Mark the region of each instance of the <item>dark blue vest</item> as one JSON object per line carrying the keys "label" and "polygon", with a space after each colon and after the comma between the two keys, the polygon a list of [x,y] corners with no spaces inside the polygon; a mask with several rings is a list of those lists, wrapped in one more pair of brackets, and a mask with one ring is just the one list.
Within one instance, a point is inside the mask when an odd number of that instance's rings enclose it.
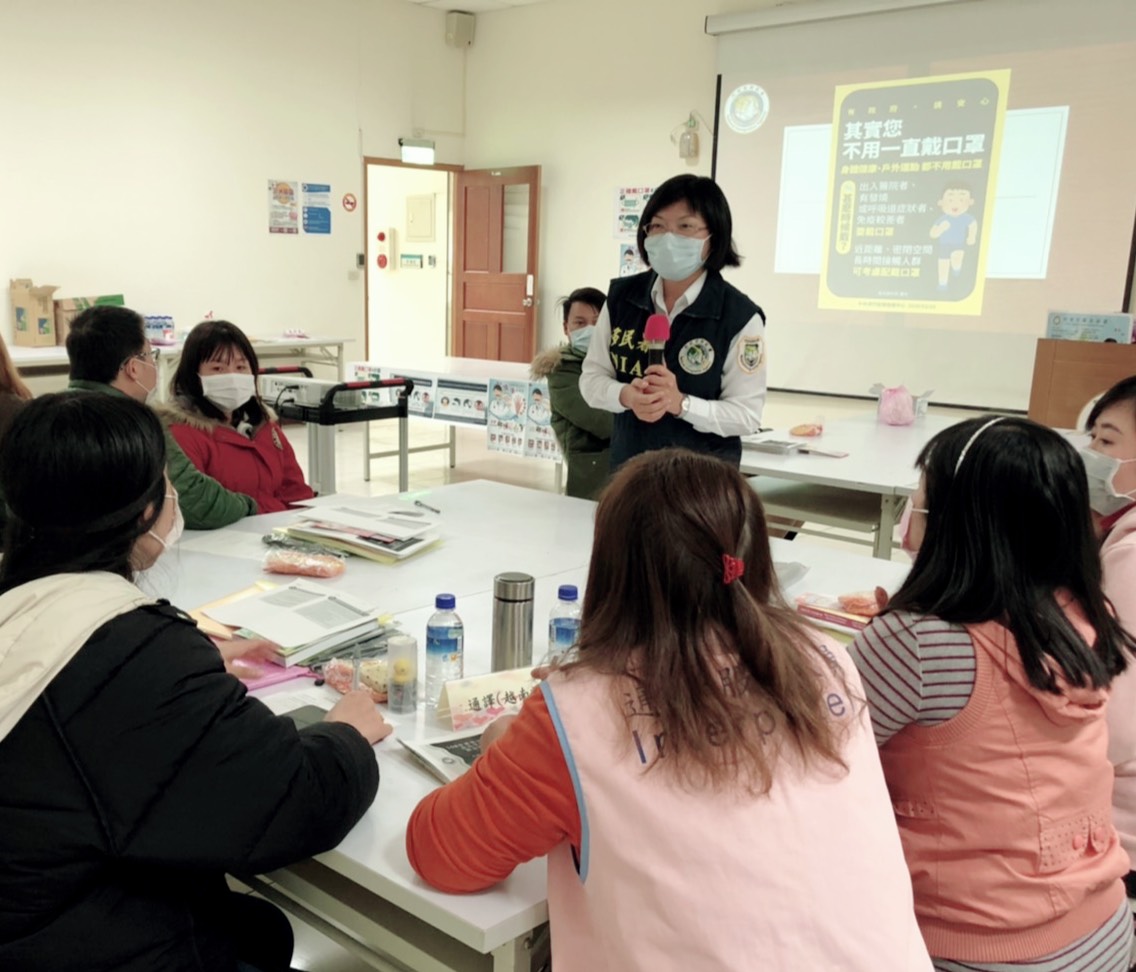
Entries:
{"label": "dark blue vest", "polygon": [[[664,356],[667,367],[675,375],[679,391],[701,399],[716,400],[721,396],[722,375],[732,341],[756,313],[765,318],[761,309],[716,272],[710,271],[695,302],[673,320]],[[738,436],[726,437],[698,431],[686,420],[667,414],[655,423],[644,423],[629,410],[615,414],[611,447],[611,472],[637,454],[667,447],[681,447],[717,456],[739,466],[742,447]],[[646,319],[655,312],[651,292],[656,276],[652,270],[640,274],[611,281],[606,304],[611,322],[610,355],[617,380],[626,383],[645,374],[648,358],[644,334]]]}

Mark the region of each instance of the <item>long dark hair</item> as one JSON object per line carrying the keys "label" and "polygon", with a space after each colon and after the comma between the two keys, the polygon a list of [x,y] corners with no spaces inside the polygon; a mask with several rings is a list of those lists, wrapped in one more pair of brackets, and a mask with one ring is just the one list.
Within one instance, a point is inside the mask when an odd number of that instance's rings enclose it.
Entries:
{"label": "long dark hair", "polygon": [[0,393],[8,393],[26,401],[31,400],[33,396],[12,361],[5,343],[0,336]]}
{"label": "long dark hair", "polygon": [[[245,357],[255,379],[259,371],[259,362],[252,344],[247,337],[236,325],[224,320],[202,322],[195,326],[186,339],[179,362],[171,384],[172,395],[193,410],[217,421],[225,422],[225,414],[204,396],[199,371],[202,364],[216,358],[226,358],[237,352]],[[267,418],[267,411],[255,389],[253,397],[237,409],[232,416],[233,425],[245,421],[257,427]]]}
{"label": "long dark hair", "polygon": [[[763,511],[757,495],[736,469],[714,457],[668,448],[638,457],[621,467],[598,504],[593,552],[583,607],[578,660],[565,669],[585,668],[634,680],[645,711],[653,715],[665,737],[666,764],[685,784],[721,787],[742,786],[765,793],[772,785],[780,742],[789,742],[804,762],[829,762],[842,766],[842,734],[825,707],[826,686],[844,681],[806,623],[783,602],[778,589]],[[744,560],[744,576],[727,585],[723,577],[723,553]],[[768,745],[776,728],[776,744]]]}
{"label": "long dark hair", "polygon": [[[1119,625],[1102,591],[1099,553],[1093,532],[1084,467],[1075,449],[1056,432],[1026,419],[983,417],[960,422],[933,437],[916,460],[925,480],[927,528],[913,567],[887,608],[932,615],[953,623],[974,624],[994,620],[1008,628],[1015,638],[1030,684],[1043,691],[1058,692],[1058,672],[1074,686],[1106,687],[1127,665],[1123,649],[1136,650],[1136,642]],[[1095,645],[1088,645],[1064,614],[1057,597],[1064,592],[1073,597],[1096,633]]]}
{"label": "long dark hair", "polygon": [[133,573],[130,557],[134,542],[154,525],[164,506],[166,447],[161,425],[153,410],[128,398],[97,393],[55,393],[36,398],[18,413],[0,447],[0,487],[9,510],[4,556],[0,563],[0,593],[51,574],[108,571],[130,579]]}

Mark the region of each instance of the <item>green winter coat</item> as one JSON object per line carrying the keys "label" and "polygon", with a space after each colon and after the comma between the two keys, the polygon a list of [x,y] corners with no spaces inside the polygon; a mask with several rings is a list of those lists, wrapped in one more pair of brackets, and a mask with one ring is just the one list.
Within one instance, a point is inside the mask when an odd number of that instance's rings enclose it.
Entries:
{"label": "green winter coat", "polygon": [[[220,528],[258,512],[255,501],[245,494],[229,491],[214,479],[199,471],[184,453],[163,421],[167,452],[167,469],[170,480],[178,495],[179,503],[187,529],[204,530]],[[72,379],[68,386],[68,391],[90,391],[126,397],[124,393],[110,385],[92,381]]]}
{"label": "green winter coat", "polygon": [[531,364],[534,379],[547,379],[550,395],[551,423],[568,466],[566,495],[588,499],[596,499],[609,474],[609,450],[614,414],[605,410],[593,408],[585,402],[578,387],[584,355],[566,344],[540,353]]}

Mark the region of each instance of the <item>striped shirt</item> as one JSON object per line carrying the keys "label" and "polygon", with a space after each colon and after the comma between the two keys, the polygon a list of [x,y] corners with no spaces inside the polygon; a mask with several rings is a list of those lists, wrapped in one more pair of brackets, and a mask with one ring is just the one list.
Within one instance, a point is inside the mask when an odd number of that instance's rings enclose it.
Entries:
{"label": "striped shirt", "polygon": [[[899,610],[879,617],[857,636],[850,649],[862,679],[877,744],[881,746],[907,725],[937,726],[961,713],[972,695],[976,678],[975,648],[964,626]],[[936,958],[932,961],[937,972],[1127,972],[1133,947],[1133,922],[1127,901],[1120,910],[1101,927],[1054,954],[1022,963],[963,963]]]}
{"label": "striped shirt", "polygon": [[867,695],[877,744],[881,746],[905,726],[913,723],[927,728],[944,723],[962,711],[973,692],[976,674],[974,647],[965,627],[932,617],[923,617],[898,610],[878,618],[858,635],[850,649],[862,678]]}

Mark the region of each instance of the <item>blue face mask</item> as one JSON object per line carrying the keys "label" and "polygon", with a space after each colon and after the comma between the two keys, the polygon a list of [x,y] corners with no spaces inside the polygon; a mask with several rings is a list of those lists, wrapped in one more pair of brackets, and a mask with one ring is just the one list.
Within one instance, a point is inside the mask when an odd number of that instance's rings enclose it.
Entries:
{"label": "blue face mask", "polygon": [[592,335],[595,330],[595,325],[589,325],[571,332],[568,337],[570,345],[573,349],[585,355],[589,347]]}
{"label": "blue face mask", "polygon": [[683,281],[696,274],[703,265],[702,249],[707,240],[689,237],[668,232],[655,236],[648,236],[645,240],[645,247],[651,268],[662,278],[669,281]]}

